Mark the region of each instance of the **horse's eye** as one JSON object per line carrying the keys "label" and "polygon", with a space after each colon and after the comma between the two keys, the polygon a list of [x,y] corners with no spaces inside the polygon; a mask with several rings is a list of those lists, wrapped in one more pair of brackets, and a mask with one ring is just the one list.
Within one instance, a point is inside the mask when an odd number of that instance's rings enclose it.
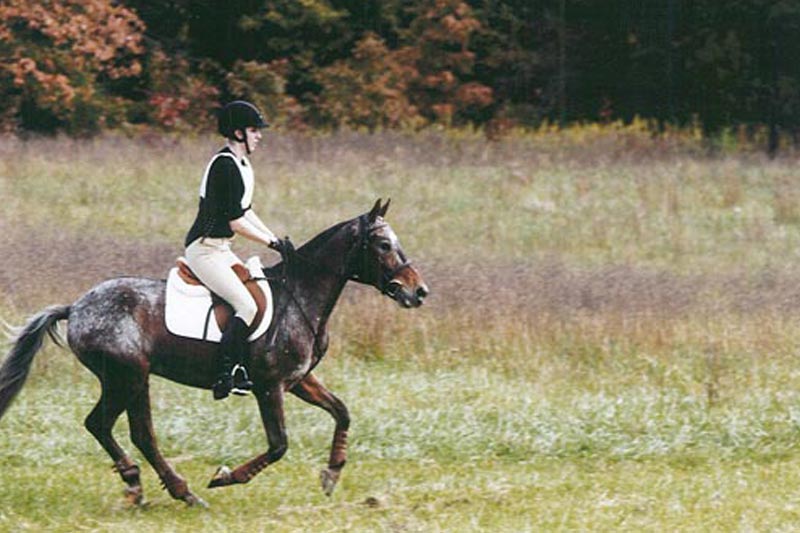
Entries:
{"label": "horse's eye", "polygon": [[378,245],[379,250],[383,253],[387,253],[391,252],[392,248],[390,243],[387,241],[381,241]]}

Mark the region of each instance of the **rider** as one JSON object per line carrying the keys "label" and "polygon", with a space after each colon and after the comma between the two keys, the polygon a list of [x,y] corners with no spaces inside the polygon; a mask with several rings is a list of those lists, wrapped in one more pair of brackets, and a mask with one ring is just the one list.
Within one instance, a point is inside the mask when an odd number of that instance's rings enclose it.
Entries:
{"label": "rider", "polygon": [[244,101],[233,101],[223,106],[218,115],[218,132],[227,139],[225,146],[214,155],[207,166],[201,183],[199,209],[195,220],[185,239],[185,256],[188,264],[198,278],[212,291],[229,303],[235,311],[223,332],[220,344],[219,371],[213,390],[214,399],[223,399],[230,393],[244,395],[251,390],[252,384],[243,365],[248,346],[247,333],[257,313],[256,303],[245,286],[231,268],[235,264],[241,264],[241,260],[230,250],[235,234],[276,248],[280,242],[251,208],[254,182],[252,166],[247,156],[256,148],[262,137],[260,129],[269,127],[254,104]]}

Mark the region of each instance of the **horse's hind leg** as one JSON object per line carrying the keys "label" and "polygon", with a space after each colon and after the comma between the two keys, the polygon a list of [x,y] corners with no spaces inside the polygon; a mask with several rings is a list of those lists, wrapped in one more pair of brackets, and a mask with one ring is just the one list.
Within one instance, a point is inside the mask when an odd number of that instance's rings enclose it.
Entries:
{"label": "horse's hind leg", "polygon": [[131,440],[142,453],[158,474],[164,486],[173,498],[182,500],[188,504],[206,506],[205,502],[190,491],[185,480],[174,471],[161,454],[157,446],[156,440],[152,423],[149,393],[149,385],[146,377],[131,393],[127,409],[130,428]]}
{"label": "horse's hind leg", "polygon": [[319,407],[331,414],[335,420],[336,424],[329,459],[328,468],[321,471],[320,476],[323,490],[329,497],[334,490],[346,461],[347,453],[347,434],[350,422],[348,410],[341,400],[323,386],[312,374],[308,374],[303,380],[289,391],[306,402]]}
{"label": "horse's hind leg", "polygon": [[112,434],[112,429],[120,414],[125,410],[127,397],[121,393],[121,389],[113,386],[106,381],[101,381],[102,393],[98,402],[85,421],[85,426],[111,457],[114,462],[114,468],[120,475],[127,486],[125,493],[127,500],[132,504],[140,506],[143,502],[143,494],[140,479],[140,472],[139,468],[117,443]]}

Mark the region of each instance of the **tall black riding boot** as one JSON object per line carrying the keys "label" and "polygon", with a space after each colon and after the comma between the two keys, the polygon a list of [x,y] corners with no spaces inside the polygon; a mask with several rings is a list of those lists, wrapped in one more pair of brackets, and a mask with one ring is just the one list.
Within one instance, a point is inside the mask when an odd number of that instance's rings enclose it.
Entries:
{"label": "tall black riding boot", "polygon": [[248,326],[241,318],[234,316],[230,320],[222,334],[219,350],[219,358],[220,370],[217,381],[213,388],[213,395],[216,400],[223,399],[232,392],[239,395],[245,395],[253,388],[243,364],[247,348],[247,334]]}

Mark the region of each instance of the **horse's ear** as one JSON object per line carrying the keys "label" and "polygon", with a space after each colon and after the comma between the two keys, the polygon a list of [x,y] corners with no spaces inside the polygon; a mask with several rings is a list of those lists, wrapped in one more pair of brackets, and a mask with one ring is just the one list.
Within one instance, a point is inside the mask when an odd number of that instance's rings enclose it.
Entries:
{"label": "horse's ear", "polygon": [[387,211],[391,202],[391,198],[389,198],[386,203],[380,210],[379,215],[381,217],[385,217]]}
{"label": "horse's ear", "polygon": [[381,200],[382,199],[378,198],[368,215],[368,219],[370,223],[374,223],[378,216],[380,216],[381,206]]}

